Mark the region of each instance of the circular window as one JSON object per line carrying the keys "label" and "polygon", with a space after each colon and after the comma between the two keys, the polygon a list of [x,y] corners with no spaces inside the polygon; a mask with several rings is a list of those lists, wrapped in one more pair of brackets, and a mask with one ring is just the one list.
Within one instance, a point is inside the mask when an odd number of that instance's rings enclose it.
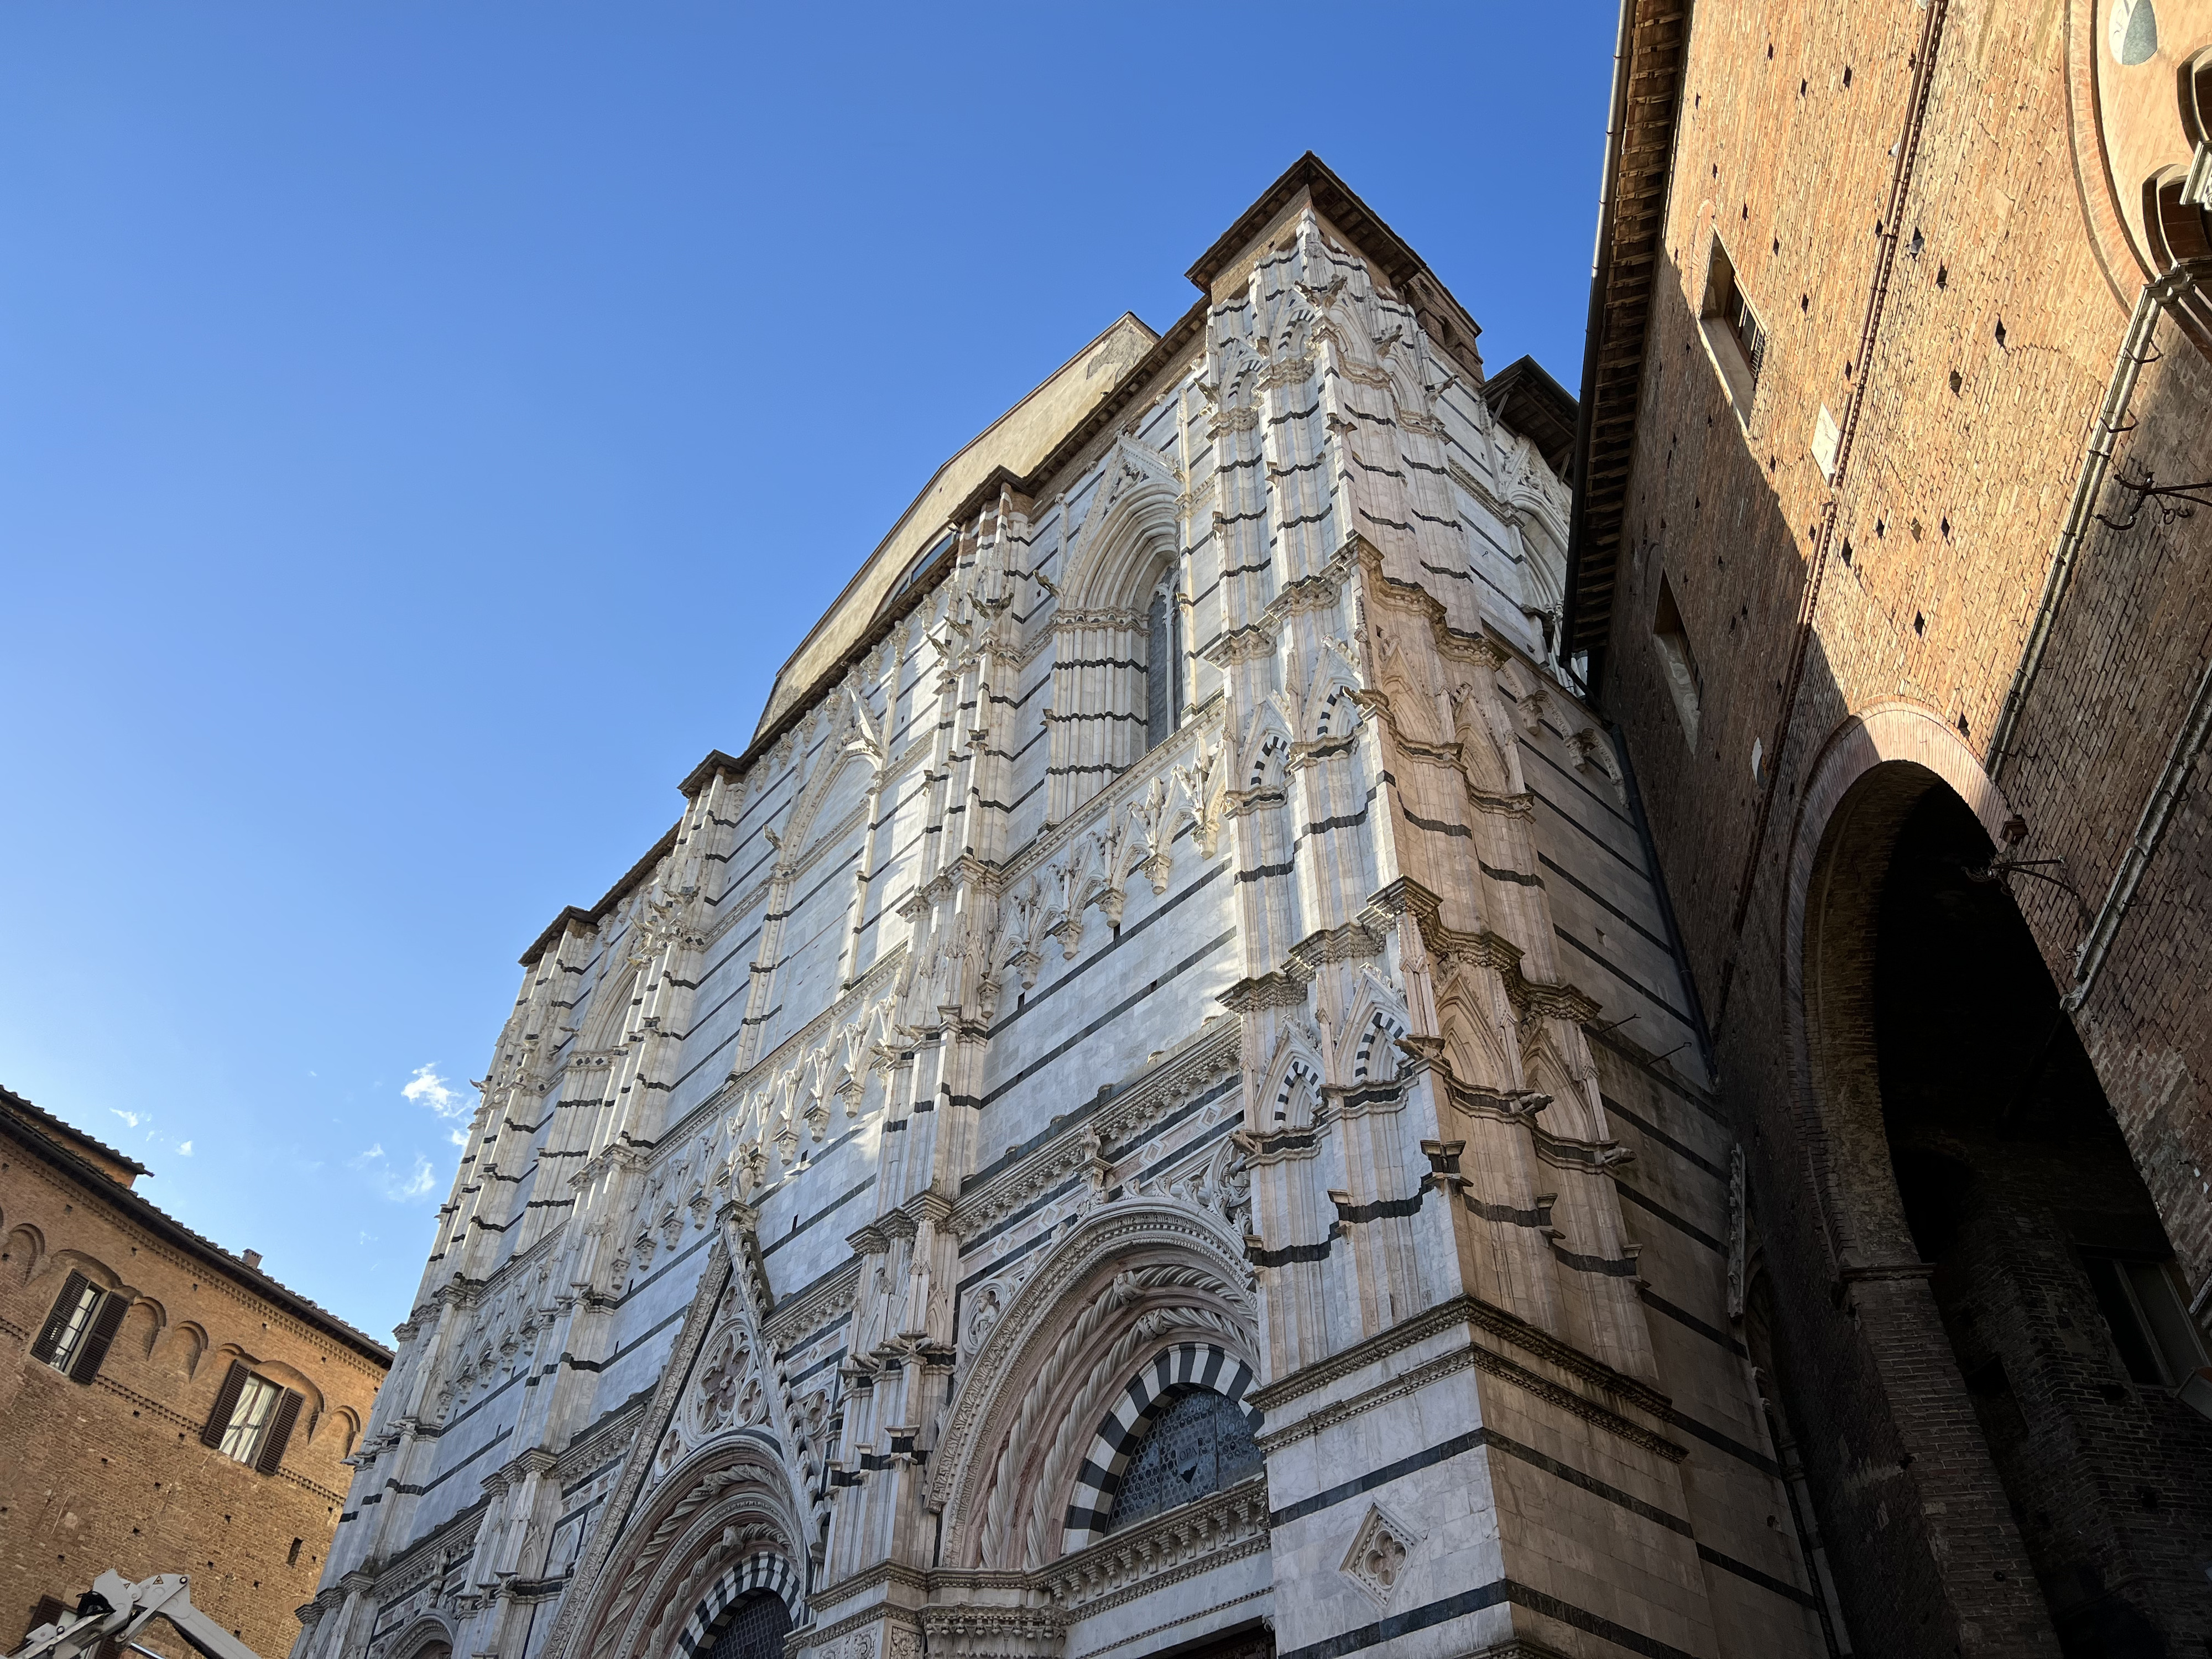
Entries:
{"label": "circular window", "polygon": [[2157,21],[2152,0],[2113,0],[2109,16],[2108,40],[2114,56],[2122,65],[2136,65],[2149,60],[2158,50]]}

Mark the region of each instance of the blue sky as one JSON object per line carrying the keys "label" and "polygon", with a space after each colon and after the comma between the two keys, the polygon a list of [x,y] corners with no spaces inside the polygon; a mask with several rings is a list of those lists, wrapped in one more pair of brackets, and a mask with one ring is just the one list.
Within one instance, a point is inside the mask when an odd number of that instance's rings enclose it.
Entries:
{"label": "blue sky", "polygon": [[1422,253],[1479,321],[1492,369],[1531,351],[1571,391],[1577,386],[1615,16],[1610,4],[899,9],[573,4],[116,6],[14,3],[0,17],[0,612],[9,684],[0,762],[0,1081],[154,1166],[140,1190],[189,1224],[380,1336],[405,1315],[523,949],[565,902],[591,903],[676,817],[676,782],[709,748],[743,749],[777,665],[939,462],[1127,308],[1163,327],[1195,297],[1182,271],[1300,151],[1312,147]]}

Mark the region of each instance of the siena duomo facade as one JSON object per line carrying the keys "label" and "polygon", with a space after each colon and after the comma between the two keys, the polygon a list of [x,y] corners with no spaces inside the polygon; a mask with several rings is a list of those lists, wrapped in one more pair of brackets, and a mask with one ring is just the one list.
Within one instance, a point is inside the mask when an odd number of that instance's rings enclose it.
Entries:
{"label": "siena duomo facade", "polygon": [[1829,1650],[1822,1562],[1780,1413],[1746,1356],[1744,1153],[1721,1111],[1638,805],[1611,732],[1552,661],[1565,567],[1575,403],[1528,361],[1486,378],[1471,320],[1424,263],[1311,157],[1275,185],[1192,269],[1200,297],[1163,336],[1126,316],[944,466],[787,665],[745,753],[710,753],[682,784],[682,816],[596,907],[566,910],[530,950],[450,1203],[374,1417],[297,1659],[1101,1659],[1159,1654],[1819,1655]]}

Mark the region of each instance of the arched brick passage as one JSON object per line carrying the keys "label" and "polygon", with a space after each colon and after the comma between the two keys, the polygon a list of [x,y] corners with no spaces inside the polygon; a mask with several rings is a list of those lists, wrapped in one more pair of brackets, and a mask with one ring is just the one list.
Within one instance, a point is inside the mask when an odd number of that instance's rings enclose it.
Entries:
{"label": "arched brick passage", "polygon": [[1929,788],[1945,785],[1967,806],[1994,842],[2009,811],[1973,754],[1936,714],[1917,704],[1876,705],[1845,722],[1831,738],[1816,762],[1798,811],[1791,854],[1782,957],[1797,1065],[1802,1131],[1822,1206],[1822,1221],[1832,1267],[1844,1270],[1914,1260],[1887,1170],[1870,1012],[1874,909],[1891,851],[1906,814]]}
{"label": "arched brick passage", "polygon": [[2178,1558],[2212,1559],[2212,1504],[2174,1472],[2212,1464],[2212,1428],[2171,1396],[2179,1367],[2203,1362],[2177,1302],[2162,1307],[2159,1220],[2049,974],[2005,884],[1991,869],[2004,804],[1962,748],[1918,711],[1890,711],[1841,734],[1816,769],[1801,827],[1790,913],[1801,1141],[1813,1179],[1838,1312],[1855,1337],[1855,1374],[1817,1377],[1826,1413],[1857,1430],[1847,1455],[1885,1495],[1878,1506],[1829,1487],[1824,1530],[1889,1515],[1925,1540],[1904,1572],[1935,1570],[1956,1617],[2010,1651],[2066,1655],[2166,1650],[2157,1643],[2212,1621],[2212,1592]]}
{"label": "arched brick passage", "polygon": [[1934,787],[1907,813],[1887,865],[1875,919],[1872,1013],[1883,1123],[1903,1220],[1949,1351],[2066,1654],[2154,1653],[2201,1642],[2212,1622],[2212,1591],[2201,1570],[2212,1553],[2212,1426],[2172,1394],[2208,1357],[2191,1328],[2160,1218],[2051,978],[2004,883],[1990,875],[1989,838],[1949,790]]}

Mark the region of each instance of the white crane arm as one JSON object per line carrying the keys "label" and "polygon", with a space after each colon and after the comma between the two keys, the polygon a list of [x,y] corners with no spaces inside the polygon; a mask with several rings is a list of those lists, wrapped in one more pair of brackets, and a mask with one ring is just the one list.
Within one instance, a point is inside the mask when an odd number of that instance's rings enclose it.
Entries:
{"label": "white crane arm", "polygon": [[102,1643],[113,1639],[130,1645],[155,1618],[166,1619],[204,1659],[260,1659],[254,1650],[193,1606],[189,1596],[189,1574],[159,1575],[133,1584],[112,1570],[100,1574],[74,1613],[32,1631],[11,1659],[94,1659]]}

